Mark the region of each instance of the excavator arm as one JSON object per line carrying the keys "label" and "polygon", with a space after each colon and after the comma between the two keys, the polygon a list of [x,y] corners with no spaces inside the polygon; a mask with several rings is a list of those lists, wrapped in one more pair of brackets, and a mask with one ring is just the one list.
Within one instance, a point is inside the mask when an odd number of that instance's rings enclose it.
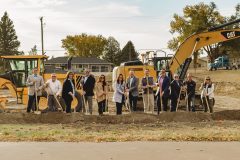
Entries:
{"label": "excavator arm", "polygon": [[177,69],[182,65],[187,58],[191,57],[192,54],[196,51],[202,48],[202,47],[221,42],[232,40],[238,38],[240,38],[240,29],[231,29],[229,30],[225,30],[211,31],[207,31],[202,33],[194,34],[187,38],[179,47],[176,53],[171,60],[169,66],[171,73],[172,74],[176,73]]}

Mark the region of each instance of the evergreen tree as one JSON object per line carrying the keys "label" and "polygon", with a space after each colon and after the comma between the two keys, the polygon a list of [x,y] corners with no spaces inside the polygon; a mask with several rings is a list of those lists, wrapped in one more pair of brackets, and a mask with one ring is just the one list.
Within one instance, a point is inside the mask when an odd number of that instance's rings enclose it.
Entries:
{"label": "evergreen tree", "polygon": [[16,34],[12,20],[9,17],[7,13],[6,11],[1,19],[0,24],[0,55],[13,55],[20,54],[20,52],[18,52],[18,49],[20,45],[20,43],[17,38],[18,38]]}
{"label": "evergreen tree", "polygon": [[117,62],[117,57],[121,51],[119,42],[113,37],[110,37],[107,39],[107,43],[105,49],[104,54],[102,58],[107,61],[113,63],[115,65],[119,64]]}
{"label": "evergreen tree", "polygon": [[118,65],[123,62],[136,60],[138,59],[138,55],[132,42],[130,41],[128,41],[128,42],[117,57],[118,57],[117,60],[117,62],[116,62]]}

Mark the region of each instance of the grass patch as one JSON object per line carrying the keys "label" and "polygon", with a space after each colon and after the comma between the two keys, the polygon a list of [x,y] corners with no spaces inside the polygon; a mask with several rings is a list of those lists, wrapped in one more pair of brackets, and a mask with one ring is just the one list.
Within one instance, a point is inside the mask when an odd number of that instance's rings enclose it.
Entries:
{"label": "grass patch", "polygon": [[43,142],[47,141],[70,142],[113,142],[136,141],[240,141],[240,126],[238,125],[239,121],[224,121],[220,123],[216,122],[185,123],[172,123],[140,124],[116,124],[112,125],[90,124],[77,124],[79,125],[71,124],[25,124],[27,125],[19,124],[8,124],[0,125],[0,141],[37,141]]}

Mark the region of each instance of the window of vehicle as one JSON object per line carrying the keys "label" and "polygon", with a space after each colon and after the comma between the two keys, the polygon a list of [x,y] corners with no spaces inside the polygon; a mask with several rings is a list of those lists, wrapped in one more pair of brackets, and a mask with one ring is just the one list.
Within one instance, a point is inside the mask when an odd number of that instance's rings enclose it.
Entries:
{"label": "window of vehicle", "polygon": [[26,68],[25,64],[25,60],[9,60],[9,61],[11,68],[13,71],[18,70],[25,70],[25,66]]}

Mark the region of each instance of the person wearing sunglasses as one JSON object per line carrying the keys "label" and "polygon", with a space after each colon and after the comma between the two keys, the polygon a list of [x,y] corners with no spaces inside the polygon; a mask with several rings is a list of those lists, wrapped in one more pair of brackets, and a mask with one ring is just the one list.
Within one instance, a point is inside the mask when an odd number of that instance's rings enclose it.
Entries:
{"label": "person wearing sunglasses", "polygon": [[51,75],[51,79],[47,80],[47,81],[44,85],[45,89],[46,88],[48,95],[47,99],[48,101],[48,111],[53,112],[57,111],[58,106],[60,108],[62,107],[57,105],[59,105],[57,101],[59,100],[57,98],[61,96],[62,88],[61,82],[58,79],[57,81],[57,77],[55,73],[52,73]]}
{"label": "person wearing sunglasses", "polygon": [[99,115],[103,115],[103,113],[105,110],[107,98],[108,91],[108,87],[106,82],[105,77],[106,76],[102,75],[98,78],[98,80],[96,84],[95,90],[96,94],[95,92],[97,102],[98,104],[98,111]]}
{"label": "person wearing sunglasses", "polygon": [[212,82],[210,77],[208,75],[205,79],[204,83],[201,84],[200,90],[202,90],[201,94],[201,98],[204,108],[204,112],[208,112],[208,108],[210,111],[210,113],[213,113],[213,107],[215,103],[214,94],[214,84]]}

